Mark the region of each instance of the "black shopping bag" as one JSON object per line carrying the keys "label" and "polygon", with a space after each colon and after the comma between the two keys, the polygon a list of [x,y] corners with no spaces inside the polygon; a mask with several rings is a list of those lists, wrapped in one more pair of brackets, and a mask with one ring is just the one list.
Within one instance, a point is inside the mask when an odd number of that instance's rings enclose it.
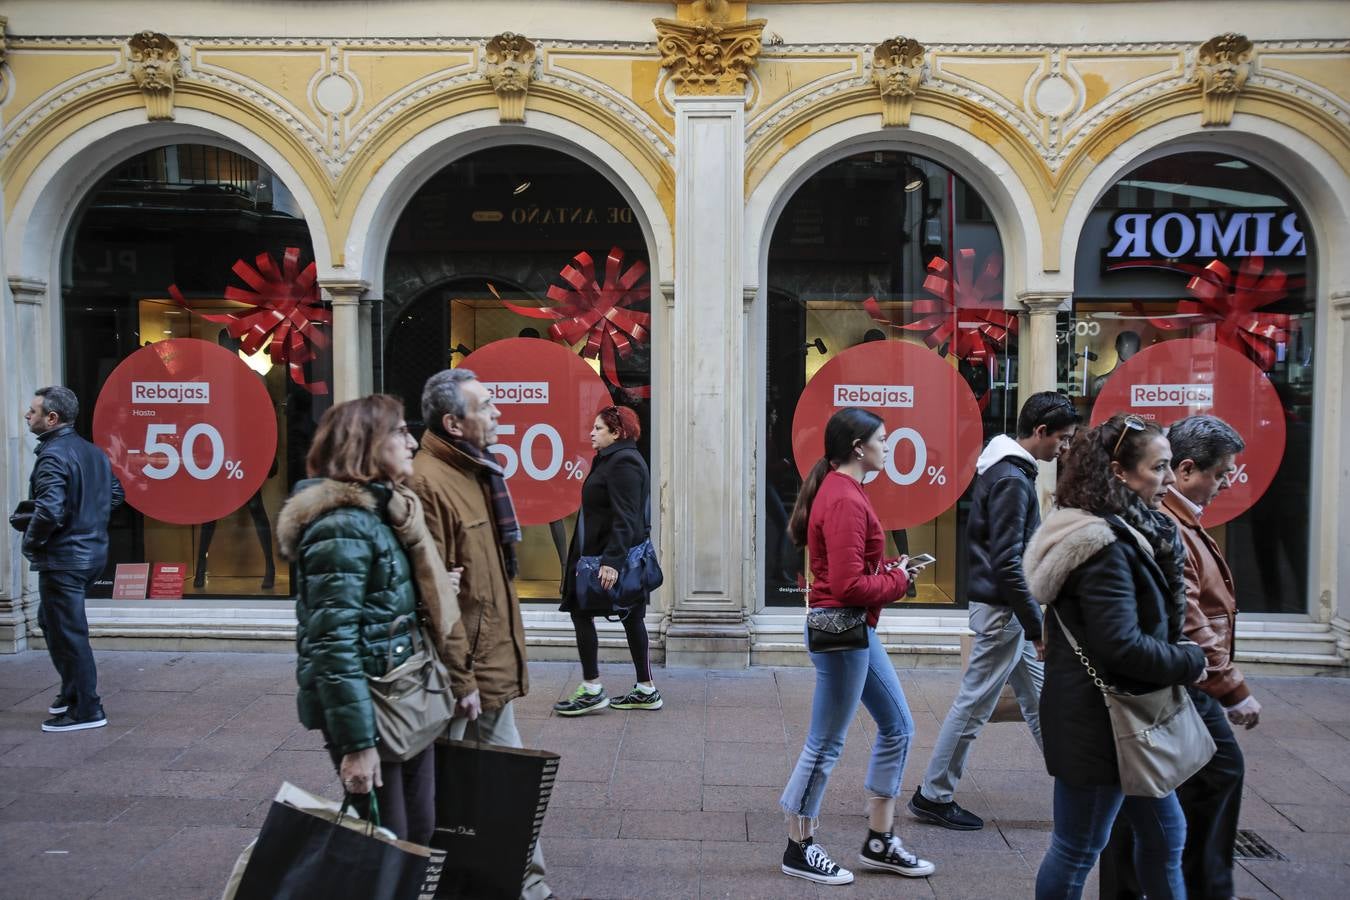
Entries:
{"label": "black shopping bag", "polygon": [[529,860],[533,853],[557,773],[559,757],[556,753],[442,739],[436,744],[436,827],[431,843],[434,849],[446,851],[436,898],[472,898],[476,900],[516,900],[520,896]]}
{"label": "black shopping bag", "polygon": [[341,823],[334,821],[329,810],[303,809],[278,800],[273,802],[252,850],[234,896],[239,900],[415,900],[422,894],[432,850],[383,835],[364,823],[353,829],[351,820]]}

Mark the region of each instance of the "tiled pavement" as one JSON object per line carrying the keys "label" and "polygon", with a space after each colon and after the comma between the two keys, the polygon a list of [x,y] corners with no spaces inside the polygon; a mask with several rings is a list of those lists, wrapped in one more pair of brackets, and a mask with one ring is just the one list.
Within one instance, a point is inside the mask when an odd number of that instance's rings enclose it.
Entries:
{"label": "tiled pavement", "polygon": [[[756,669],[744,672],[657,670],[667,708],[658,712],[612,711],[572,720],[550,716],[550,705],[576,683],[578,668],[567,663],[532,664],[532,692],[517,711],[527,744],[558,751],[563,760],[544,832],[550,884],[565,898],[1030,897],[1035,872],[1048,839],[1051,788],[1034,745],[1020,724],[991,724],[978,741],[958,797],[991,823],[980,833],[954,833],[916,823],[902,811],[897,823],[907,845],[938,863],[937,875],[922,881],[862,873],[851,887],[821,888],[777,873],[784,830],[776,799],[807,728],[814,673],[808,669]],[[234,858],[259,827],[270,797],[283,779],[333,797],[337,781],[315,735],[297,728],[293,700],[293,657],[277,654],[99,652],[100,680],[112,725],[97,731],[47,736],[38,727],[57,684],[45,652],[0,658],[0,896],[154,900],[218,897]],[[1239,895],[1252,898],[1344,897],[1350,873],[1350,680],[1253,678],[1265,711],[1261,727],[1240,737],[1249,764],[1242,825],[1265,838],[1289,860],[1241,863]],[[862,782],[872,729],[864,713],[855,724],[827,797],[820,837],[846,865],[862,836]],[[918,730],[904,784],[912,792],[958,682],[952,670],[901,670]],[[604,674],[611,688],[626,687],[629,669],[608,665]]]}

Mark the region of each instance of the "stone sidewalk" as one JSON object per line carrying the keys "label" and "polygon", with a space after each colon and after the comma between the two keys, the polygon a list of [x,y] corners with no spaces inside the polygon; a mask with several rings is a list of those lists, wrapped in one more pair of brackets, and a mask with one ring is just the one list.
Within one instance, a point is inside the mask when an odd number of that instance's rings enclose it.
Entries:
{"label": "stone sidewalk", "polygon": [[[822,888],[778,873],[784,830],[776,799],[805,735],[813,682],[810,669],[753,669],[745,672],[657,670],[667,707],[659,712],[609,711],[574,720],[551,716],[550,705],[576,683],[580,669],[571,663],[532,664],[532,691],[517,712],[527,744],[560,752],[563,759],[543,838],[553,888],[563,898],[1030,897],[1036,868],[1048,842],[1051,789],[1034,744],[1020,724],[991,724],[977,743],[959,798],[990,823],[979,833],[954,833],[916,823],[902,810],[896,824],[907,845],[938,864],[937,874],[920,882],[861,872],[852,887]],[[293,698],[293,656],[274,654],[99,652],[100,682],[111,724],[97,731],[50,735],[38,729],[57,684],[45,652],[0,659],[0,896],[153,900],[218,897],[233,860],[259,828],[270,798],[282,780],[335,797],[338,783],[315,735],[297,728]],[[1345,896],[1350,861],[1350,680],[1253,678],[1265,711],[1261,727],[1240,737],[1249,763],[1242,827],[1257,832],[1288,860],[1241,862],[1239,896],[1299,900]],[[860,714],[830,788],[820,834],[827,847],[848,866],[863,835],[862,783],[871,735],[869,719]],[[953,670],[901,670],[918,731],[904,782],[908,794],[919,778],[958,680]],[[630,669],[617,665],[604,667],[610,689],[627,687]]]}

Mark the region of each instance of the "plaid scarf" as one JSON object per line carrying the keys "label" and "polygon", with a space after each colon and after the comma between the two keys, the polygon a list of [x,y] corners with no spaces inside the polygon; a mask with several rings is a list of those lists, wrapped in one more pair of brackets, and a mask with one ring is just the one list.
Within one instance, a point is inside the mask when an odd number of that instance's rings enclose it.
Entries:
{"label": "plaid scarf", "polygon": [[522,533],[510,494],[500,467],[488,452],[462,440],[450,439],[449,443],[461,452],[478,462],[485,472],[489,488],[489,496],[498,537],[502,550],[508,576],[513,579],[517,576],[519,567],[515,543],[522,541]]}
{"label": "plaid scarf", "polygon": [[1123,521],[1145,537],[1153,551],[1154,559],[1164,574],[1170,591],[1169,604],[1169,632],[1174,638],[1180,634],[1186,606],[1186,592],[1184,575],[1185,551],[1175,522],[1166,514],[1148,507],[1137,495],[1131,494],[1129,501],[1120,516]]}

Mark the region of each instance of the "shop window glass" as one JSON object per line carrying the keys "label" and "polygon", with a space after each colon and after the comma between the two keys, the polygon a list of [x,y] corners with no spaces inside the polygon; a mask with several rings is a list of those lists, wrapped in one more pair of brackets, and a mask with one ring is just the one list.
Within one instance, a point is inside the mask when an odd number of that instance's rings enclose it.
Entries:
{"label": "shop window glass", "polygon": [[[1073,397],[1085,414],[1130,411],[1170,421],[1182,415],[1207,413],[1262,422],[1242,435],[1249,447],[1239,458],[1238,487],[1245,488],[1265,464],[1274,472],[1266,489],[1243,499],[1241,514],[1209,525],[1232,567],[1240,607],[1247,611],[1307,613],[1315,329],[1315,250],[1307,216],[1275,175],[1240,159],[1218,153],[1183,153],[1140,165],[1108,190],[1089,217],[1079,243],[1072,312],[1059,316],[1058,373],[1061,388]],[[1169,386],[1208,382],[1215,368],[1216,344],[1243,357],[1256,389],[1237,393],[1216,382],[1212,398],[1129,395],[1130,410],[1114,409],[1122,394],[1109,387],[1118,376],[1135,391],[1137,379],[1126,365],[1137,353],[1187,339],[1187,360],[1168,377]],[[1270,396],[1269,415],[1258,397]]]}
{"label": "shop window glass", "polygon": [[[809,178],[790,199],[772,234],[769,254],[766,329],[766,433],[761,473],[765,486],[762,588],[768,605],[802,606],[807,559],[789,541],[785,526],[803,479],[793,448],[794,414],[807,388],[826,364],[851,348],[877,341],[903,341],[949,366],[974,397],[965,414],[980,419],[975,438],[1013,430],[1017,411],[1017,347],[1015,316],[1002,311],[1002,245],[988,205],[959,175],[928,159],[896,152],[867,152],[835,162]],[[931,519],[887,532],[887,554],[933,554],[938,560],[900,602],[911,605],[964,605],[965,558],[962,550],[969,490],[955,493]],[[957,475],[911,447],[895,483],[930,488]],[[902,365],[865,375],[877,382],[912,382]],[[924,413],[950,421],[962,413],[954,405]],[[917,420],[901,418],[888,429],[893,435],[907,424],[924,430]],[[812,444],[807,468],[820,451],[818,438]]]}
{"label": "shop window glass", "polygon": [[[599,409],[612,402],[635,408],[643,430],[637,447],[650,462],[651,324],[646,244],[632,207],[606,178],[572,156],[546,149],[518,146],[481,151],[451,163],[419,190],[400,217],[390,242],[385,273],[385,293],[374,328],[376,385],[404,399],[408,424],[420,438],[425,429],[419,403],[425,381],[439,370],[468,363],[487,383],[502,384],[503,374],[488,375],[471,354],[521,337],[542,342],[536,352],[505,344],[524,362],[557,357],[558,347],[585,361],[592,371],[581,373],[596,392],[587,395],[583,421],[564,426],[547,419],[560,403],[517,405],[507,396],[497,399],[509,429],[499,428],[499,443],[492,451],[503,465],[524,526],[517,589],[522,600],[556,601],[577,506],[551,520],[529,522],[525,498],[577,495],[592,455],[586,436]],[[576,259],[585,253],[590,267]]]}
{"label": "shop window glass", "polygon": [[[247,403],[230,394],[211,397],[211,420],[217,433],[228,435],[255,428],[260,419],[274,419],[277,425],[276,453],[258,463],[267,473],[256,492],[228,503],[229,510],[213,521],[179,525],[146,515],[129,502],[114,512],[110,525],[110,555],[106,572],[89,596],[108,597],[134,567],[150,566],[159,579],[143,587],[152,597],[168,595],[287,598],[290,593],[290,569],[277,555],[275,519],[293,484],[304,476],[304,457],[318,419],[331,400],[302,387],[283,364],[274,364],[266,348],[249,353],[242,337],[231,335],[229,322],[255,310],[248,303],[227,299],[228,291],[252,291],[238,263],[256,268],[261,254],[275,262],[283,278],[288,249],[301,272],[314,259],[307,227],[286,187],[254,160],[214,146],[172,145],[150,150],[122,162],[89,193],[67,238],[62,284],[65,382],[80,398],[79,432],[106,446],[109,440],[131,453],[148,454],[153,442],[168,442],[181,449],[184,434],[147,431],[138,424],[112,438],[94,429],[94,414],[102,390],[117,366],[144,347],[172,339],[193,338],[230,351],[239,359],[238,377],[255,379],[264,388]],[[246,473],[226,437],[215,456],[210,431],[189,438],[197,459],[182,468],[195,472],[199,488],[227,499]],[[331,354],[320,345],[316,359],[298,366],[297,377],[320,389],[331,381]],[[194,518],[186,493],[173,511],[176,519]],[[146,455],[147,466],[164,468],[166,457]],[[163,424],[165,417],[131,421]]]}

